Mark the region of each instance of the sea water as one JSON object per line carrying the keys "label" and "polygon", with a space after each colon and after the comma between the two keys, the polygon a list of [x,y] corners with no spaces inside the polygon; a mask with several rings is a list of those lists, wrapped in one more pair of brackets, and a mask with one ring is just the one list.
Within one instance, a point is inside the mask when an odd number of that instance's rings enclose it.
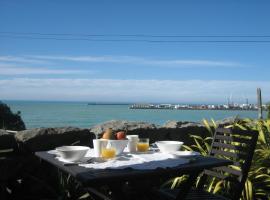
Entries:
{"label": "sea water", "polygon": [[143,121],[156,124],[161,125],[170,120],[185,121],[191,121],[198,122],[205,118],[206,119],[211,119],[218,120],[233,116],[239,115],[241,117],[257,118],[257,111],[210,110],[159,110],[149,109],[145,110],[133,109],[129,109],[129,105],[90,105],[86,102],[49,102],[27,101],[2,101],[7,104],[8,104],[13,112],[20,111],[22,119],[25,123],[27,128],[48,127],[58,127],[71,126],[84,128],[88,128],[99,123],[111,120]]}

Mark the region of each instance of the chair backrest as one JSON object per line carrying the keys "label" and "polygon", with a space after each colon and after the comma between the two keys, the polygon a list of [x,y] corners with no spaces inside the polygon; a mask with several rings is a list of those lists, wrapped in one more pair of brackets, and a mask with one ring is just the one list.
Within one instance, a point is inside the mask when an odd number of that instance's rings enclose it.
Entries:
{"label": "chair backrest", "polygon": [[233,192],[231,195],[232,199],[237,200],[241,197],[242,191],[244,187],[252,161],[253,155],[256,147],[258,136],[258,132],[256,131],[235,129],[229,128],[217,128],[213,140],[210,155],[211,156],[228,159],[233,161],[234,165],[228,166],[218,167],[211,170],[205,170],[198,187],[202,188],[205,182],[209,176],[215,177],[217,179],[227,180],[233,184]]}

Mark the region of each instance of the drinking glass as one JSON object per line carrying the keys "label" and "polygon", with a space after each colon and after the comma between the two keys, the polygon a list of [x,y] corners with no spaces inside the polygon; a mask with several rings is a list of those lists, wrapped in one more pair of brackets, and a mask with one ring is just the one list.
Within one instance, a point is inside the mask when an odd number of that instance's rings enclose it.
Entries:
{"label": "drinking glass", "polygon": [[101,153],[101,157],[105,159],[111,159],[115,157],[116,155],[116,149],[112,147],[104,147],[106,148],[102,148]]}
{"label": "drinking glass", "polygon": [[101,156],[101,152],[103,148],[106,148],[108,141],[109,140],[103,139],[93,139],[94,153],[95,157],[99,157]]}
{"label": "drinking glass", "polygon": [[139,140],[137,144],[137,151],[140,152],[145,152],[149,150],[149,139],[147,138],[139,138]]}

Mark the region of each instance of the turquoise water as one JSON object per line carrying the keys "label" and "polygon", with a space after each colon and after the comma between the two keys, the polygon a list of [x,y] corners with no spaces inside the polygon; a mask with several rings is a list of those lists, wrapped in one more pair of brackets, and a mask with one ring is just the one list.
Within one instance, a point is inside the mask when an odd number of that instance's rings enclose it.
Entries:
{"label": "turquoise water", "polygon": [[200,121],[204,118],[208,119],[212,118],[216,120],[223,119],[227,117],[239,115],[242,117],[257,118],[257,111],[231,111],[209,110],[137,110],[129,109],[127,105],[89,105],[85,102],[41,102],[19,101],[4,101],[4,103],[8,104],[14,112],[21,111],[21,115],[27,127],[27,128],[44,127],[54,127],[73,126],[77,127],[88,128],[94,125],[110,120],[121,120],[140,121],[144,121],[161,125],[169,120],[188,121]]}

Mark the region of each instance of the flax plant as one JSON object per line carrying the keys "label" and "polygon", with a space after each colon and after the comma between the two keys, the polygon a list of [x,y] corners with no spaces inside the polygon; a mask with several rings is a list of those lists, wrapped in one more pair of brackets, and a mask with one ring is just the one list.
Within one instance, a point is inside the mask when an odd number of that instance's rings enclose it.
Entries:
{"label": "flax plant", "polygon": [[[225,127],[226,129],[231,127],[246,130],[256,130],[259,132],[259,136],[251,168],[248,175],[242,195],[241,200],[270,200],[270,119],[264,120],[243,119],[239,120],[237,117],[234,123]],[[217,123],[214,120],[208,121],[204,119],[202,122],[208,131],[211,136],[203,137],[196,135],[190,135],[191,138],[193,138],[195,144],[189,147],[184,145],[184,149],[199,152],[203,155],[208,155],[210,151],[212,140],[213,135],[217,127]],[[230,191],[233,190],[233,186],[229,182],[222,180],[218,180],[213,178],[208,180],[208,183],[205,189],[206,191],[218,194],[222,194],[229,197]],[[182,177],[178,177],[163,185],[168,186],[171,182],[171,188],[179,187],[183,184],[187,177],[183,176]],[[236,169],[241,170],[236,166],[230,166]],[[198,178],[196,185],[200,182],[200,178]]]}

